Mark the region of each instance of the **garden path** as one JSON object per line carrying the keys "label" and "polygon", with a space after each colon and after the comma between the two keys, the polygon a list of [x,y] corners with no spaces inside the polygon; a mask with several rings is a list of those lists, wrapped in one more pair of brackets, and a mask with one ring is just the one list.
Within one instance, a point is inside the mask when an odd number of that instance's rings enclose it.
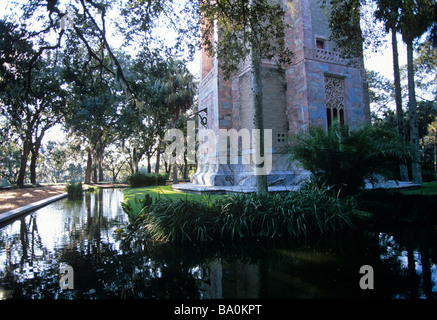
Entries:
{"label": "garden path", "polygon": [[57,185],[55,186],[48,186],[38,187],[24,188],[10,189],[0,190],[0,214],[14,209],[28,205],[33,203],[59,194],[64,193],[65,185]]}

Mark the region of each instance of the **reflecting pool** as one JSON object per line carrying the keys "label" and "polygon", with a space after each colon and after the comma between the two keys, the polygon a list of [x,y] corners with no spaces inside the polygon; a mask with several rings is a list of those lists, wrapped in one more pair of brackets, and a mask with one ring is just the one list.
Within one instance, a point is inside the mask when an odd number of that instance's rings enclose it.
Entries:
{"label": "reflecting pool", "polygon": [[[204,246],[182,246],[136,241],[126,241],[120,231],[129,221],[120,204],[123,200],[123,191],[119,189],[102,189],[94,193],[86,193],[81,200],[72,201],[67,199],[60,200],[8,224],[0,226],[0,299],[111,299],[190,298],[197,299],[220,298],[384,298],[405,299],[416,298],[435,299],[437,295],[437,232],[436,228],[419,228],[407,227],[383,230],[356,230],[337,233],[326,237],[301,241],[283,241],[227,244],[208,244]],[[372,266],[374,289],[363,290],[360,286],[360,280],[367,274],[360,274],[360,268],[364,265]],[[72,290],[62,285],[65,274],[60,271],[64,266],[71,266],[73,273]]]}

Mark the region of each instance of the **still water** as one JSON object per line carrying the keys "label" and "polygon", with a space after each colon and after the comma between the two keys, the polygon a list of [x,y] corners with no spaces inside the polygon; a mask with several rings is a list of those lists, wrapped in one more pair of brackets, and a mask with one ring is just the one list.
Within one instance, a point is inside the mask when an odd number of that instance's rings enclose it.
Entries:
{"label": "still water", "polygon": [[[72,201],[64,199],[40,209],[6,225],[0,226],[0,299],[77,299],[218,298],[380,298],[407,299],[414,298],[435,299],[437,295],[437,230],[433,228],[399,228],[395,230],[356,230],[302,242],[293,241],[242,243],[232,245],[180,246],[123,241],[122,233],[116,231],[128,224],[128,219],[120,205],[123,200],[123,191],[119,189],[104,189],[97,192],[84,194],[83,200]],[[362,290],[359,284],[364,275],[359,272],[362,265],[370,265],[374,272],[374,289]],[[60,269],[66,266],[71,266],[74,278],[70,283],[73,289],[62,288]]]}

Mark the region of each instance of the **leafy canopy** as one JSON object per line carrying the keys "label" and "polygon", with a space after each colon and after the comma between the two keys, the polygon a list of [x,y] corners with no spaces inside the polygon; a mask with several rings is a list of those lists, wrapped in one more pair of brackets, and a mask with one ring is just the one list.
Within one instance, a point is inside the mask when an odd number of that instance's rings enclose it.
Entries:
{"label": "leafy canopy", "polygon": [[[285,10],[278,4],[272,4],[271,1],[261,0],[239,0],[235,1],[227,0],[218,0],[216,1],[204,0],[199,1],[199,10],[201,18],[201,46],[212,56],[216,56],[222,63],[221,68],[225,77],[229,77],[231,73],[237,71],[239,64],[250,56],[251,48],[255,46],[259,51],[262,58],[276,61],[279,64],[290,63],[292,54],[290,50],[285,46],[285,29],[286,25],[284,19]],[[213,35],[217,31],[217,38]]]}

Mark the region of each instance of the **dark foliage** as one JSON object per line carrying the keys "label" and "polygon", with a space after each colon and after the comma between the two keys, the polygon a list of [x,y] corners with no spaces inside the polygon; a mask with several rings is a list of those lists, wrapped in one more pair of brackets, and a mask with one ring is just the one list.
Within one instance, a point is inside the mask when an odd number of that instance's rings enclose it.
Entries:
{"label": "dark foliage", "polygon": [[147,174],[143,172],[140,171],[136,173],[131,175],[127,178],[127,181],[131,186],[133,188],[149,186],[160,185],[165,185],[168,178],[168,174],[150,173]]}

